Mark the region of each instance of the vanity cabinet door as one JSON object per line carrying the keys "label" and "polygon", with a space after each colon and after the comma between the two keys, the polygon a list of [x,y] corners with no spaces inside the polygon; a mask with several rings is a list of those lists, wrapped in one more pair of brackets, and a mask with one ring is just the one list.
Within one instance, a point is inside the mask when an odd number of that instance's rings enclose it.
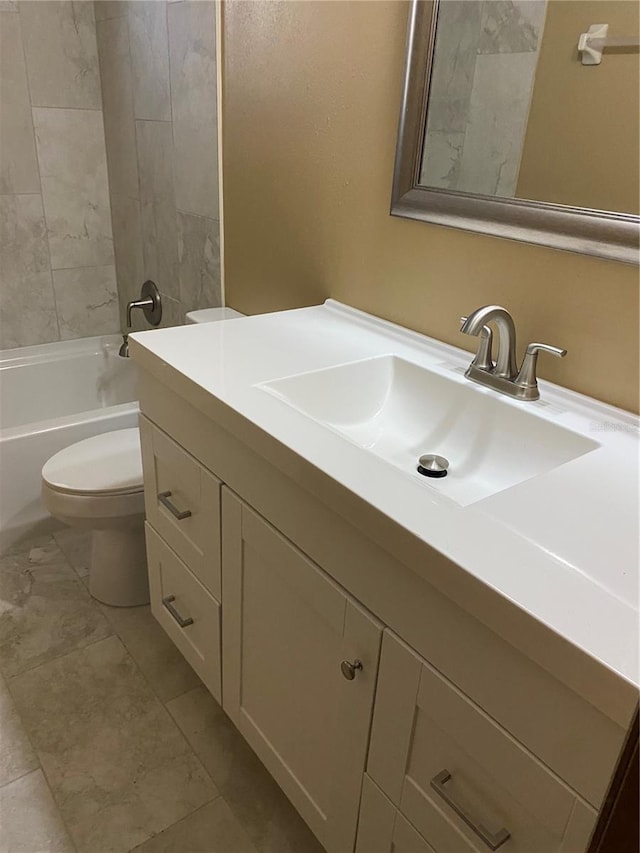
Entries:
{"label": "vanity cabinet door", "polygon": [[467,697],[387,629],[384,635],[367,774],[437,853],[472,853],[489,849],[500,849],[508,853],[583,853],[597,815],[582,799]]}
{"label": "vanity cabinet door", "polygon": [[207,589],[219,600],[221,595],[220,482],[183,448],[143,416],[140,416],[140,429],[144,479],[145,507],[147,520],[185,563]]}
{"label": "vanity cabinet door", "polygon": [[290,542],[229,491],[223,487],[223,707],[329,853],[347,853],[354,848],[358,811],[375,688],[382,626]]}

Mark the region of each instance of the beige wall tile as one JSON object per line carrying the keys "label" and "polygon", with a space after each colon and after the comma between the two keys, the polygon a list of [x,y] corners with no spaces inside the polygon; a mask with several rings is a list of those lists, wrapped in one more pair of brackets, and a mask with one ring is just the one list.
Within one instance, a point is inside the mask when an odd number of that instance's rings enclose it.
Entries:
{"label": "beige wall tile", "polygon": [[19,14],[2,11],[0,17],[0,193],[39,193],[40,188],[26,71],[21,39],[21,28]]}
{"label": "beige wall tile", "polygon": [[216,121],[216,36],[215,3],[210,0],[192,1],[169,5],[168,12],[169,49],[171,77],[172,113],[174,121]]}
{"label": "beige wall tile", "polygon": [[6,348],[50,342],[58,339],[58,328],[53,293],[42,198],[38,195],[2,195],[0,199],[0,268],[2,272],[0,307],[0,348]]}
{"label": "beige wall tile", "polygon": [[73,853],[74,847],[69,837],[41,770],[37,770],[14,781],[0,790],[0,818],[2,851],[19,851],[46,851],[46,853]]}
{"label": "beige wall tile", "polygon": [[135,132],[128,22],[126,17],[119,17],[97,23],[97,34],[103,102],[104,123],[110,194],[138,198],[138,176],[136,154]]}
{"label": "beige wall tile", "polygon": [[11,681],[11,691],[26,728],[42,760],[45,773],[79,853],[94,853],[108,850],[112,853],[125,853],[214,798],[219,793],[191,749],[117,637],[111,637],[18,676]]}
{"label": "beige wall tile", "polygon": [[137,0],[129,4],[129,23],[131,46],[135,116],[140,119],[162,120],[169,121],[171,116],[167,25],[166,16],[166,3],[162,0]]}
{"label": "beige wall tile", "polygon": [[201,2],[187,2],[170,5],[168,13],[174,148],[174,163],[176,203],[180,210],[218,219],[216,66],[215,35],[215,4],[209,0]]}
{"label": "beige wall tile", "polygon": [[155,281],[161,293],[175,299],[179,299],[178,256],[178,238],[174,190],[173,185],[171,124],[167,122],[136,121],[136,131],[141,209],[141,217],[144,271],[144,277]]}
{"label": "beige wall tile", "polygon": [[221,306],[220,260],[219,223],[214,220],[183,213],[179,211],[177,215],[178,229],[178,265],[180,288],[180,300],[185,311],[201,308]]}
{"label": "beige wall tile", "polygon": [[36,108],[33,112],[52,265],[52,269],[113,264],[113,248],[102,113],[98,111]]}
{"label": "beige wall tile", "polygon": [[179,209],[215,219],[219,218],[217,155],[217,133],[215,121],[198,123],[174,122],[174,161],[176,204]]}
{"label": "beige wall tile", "polygon": [[31,94],[32,106],[100,109],[101,99],[93,2],[70,2],[66,0],[41,0],[41,2],[25,2],[20,4],[24,43]]}
{"label": "beige wall tile", "polygon": [[116,278],[114,264],[100,267],[53,270],[53,283],[61,340],[68,340],[87,336],[118,333],[120,326]]}
{"label": "beige wall tile", "polygon": [[[144,267],[140,202],[136,199],[122,198],[112,194],[111,201],[115,262],[120,306],[121,330],[126,328],[126,303],[139,297],[142,284],[144,280]],[[134,331],[148,328],[141,312],[134,312],[132,316]]]}

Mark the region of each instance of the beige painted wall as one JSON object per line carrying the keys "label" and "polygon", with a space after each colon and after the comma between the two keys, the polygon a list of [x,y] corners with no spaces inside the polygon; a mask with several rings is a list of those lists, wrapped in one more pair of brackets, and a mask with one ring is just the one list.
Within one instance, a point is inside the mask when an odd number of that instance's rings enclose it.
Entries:
{"label": "beige painted wall", "polygon": [[565,204],[637,213],[639,206],[639,142],[640,57],[637,51],[622,52],[606,51],[600,66],[583,66],[576,48],[578,34],[585,31],[592,23],[609,23],[611,36],[637,36],[639,28],[640,4],[631,0],[552,0],[547,5],[547,15],[520,170],[517,193],[519,197],[552,201]]}
{"label": "beige painted wall", "polygon": [[390,217],[388,213],[404,57],[407,5],[400,2],[261,2],[232,0],[223,9],[223,161],[225,237],[225,276],[228,304],[249,314],[320,303],[329,296],[469,350],[474,342],[459,333],[458,317],[480,305],[495,302],[508,306],[517,321],[521,351],[526,342],[539,339],[569,348],[566,360],[540,360],[541,376],[626,408],[638,409],[638,271],[633,267]]}

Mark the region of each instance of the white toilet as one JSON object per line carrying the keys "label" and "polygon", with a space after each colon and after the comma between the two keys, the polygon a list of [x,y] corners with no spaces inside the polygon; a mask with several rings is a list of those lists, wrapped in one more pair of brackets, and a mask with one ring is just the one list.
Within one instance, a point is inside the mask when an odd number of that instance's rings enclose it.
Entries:
{"label": "white toilet", "polygon": [[[45,507],[53,516],[71,526],[93,530],[89,580],[89,591],[94,598],[108,605],[127,607],[149,603],[149,594],[144,533],[144,502],[142,465],[139,431],[137,427],[100,434],[71,445],[52,456],[42,469],[42,496]],[[188,323],[211,322],[245,316],[228,307],[190,312],[185,316]]]}

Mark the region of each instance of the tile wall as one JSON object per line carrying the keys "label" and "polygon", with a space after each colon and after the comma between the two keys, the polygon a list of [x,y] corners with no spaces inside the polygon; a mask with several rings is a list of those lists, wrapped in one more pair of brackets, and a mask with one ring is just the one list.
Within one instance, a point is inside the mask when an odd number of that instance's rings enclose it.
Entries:
{"label": "tile wall", "polygon": [[443,189],[510,197],[515,194],[546,11],[546,0],[483,0],[479,2],[451,0],[440,5],[438,21],[421,183]]}
{"label": "tile wall", "polygon": [[[219,229],[215,15],[215,0],[138,0],[118,2],[96,0],[95,5],[116,263],[122,325],[127,301],[137,297],[143,280],[153,278],[163,295],[163,326],[181,323],[187,310],[221,305]],[[146,328],[141,312],[134,312],[134,328]]]}
{"label": "tile wall", "polygon": [[0,2],[0,299],[0,349],[116,332],[119,327],[117,292],[94,10],[92,2]]}

